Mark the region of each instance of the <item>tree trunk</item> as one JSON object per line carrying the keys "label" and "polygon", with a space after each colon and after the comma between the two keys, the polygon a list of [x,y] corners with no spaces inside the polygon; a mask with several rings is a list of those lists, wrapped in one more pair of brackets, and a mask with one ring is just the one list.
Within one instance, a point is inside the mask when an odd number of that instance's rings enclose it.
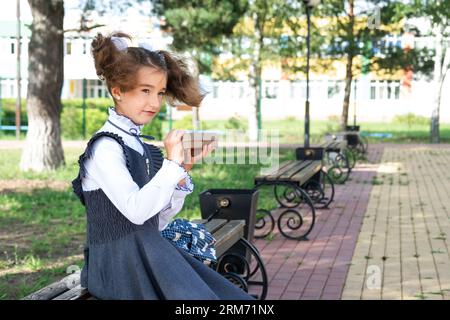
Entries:
{"label": "tree trunk", "polygon": [[60,97],[63,84],[63,39],[64,0],[29,0],[33,18],[31,39],[29,45],[29,72],[27,101],[28,127],[27,137],[20,164],[21,170],[32,170],[36,171],[53,170],[64,164],[64,154],[61,141],[60,131],[60,116],[62,108]]}
{"label": "tree trunk", "polygon": [[351,92],[352,74],[353,59],[355,47],[354,40],[354,0],[349,0],[349,11],[348,15],[349,19],[349,23],[347,35],[349,41],[347,57],[346,74],[345,87],[343,104],[343,108],[341,118],[341,130],[346,132],[346,127],[348,122],[348,118]]}
{"label": "tree trunk", "polygon": [[443,49],[442,42],[443,38],[442,33],[444,31],[442,27],[440,28],[436,28],[435,35],[435,49],[436,51],[434,69],[434,83],[435,91],[433,105],[433,109],[431,119],[431,124],[430,133],[431,143],[440,143],[439,128],[440,106],[442,76],[442,72],[443,66],[442,67]]}
{"label": "tree trunk", "polygon": [[249,114],[248,120],[249,128],[249,138],[252,142],[259,138],[259,134],[258,130],[260,126],[259,119],[260,119],[261,96],[261,92],[260,88],[262,84],[262,61],[261,52],[263,44],[263,37],[262,30],[259,30],[258,18],[256,14],[254,14],[254,18],[255,36],[256,39],[252,57],[252,61],[250,67],[250,73],[249,77],[251,93],[251,104],[250,106],[251,110]]}
{"label": "tree trunk", "polygon": [[341,118],[341,129],[342,131],[346,131],[346,127],[348,122],[348,118],[350,101],[351,90],[352,74],[352,70],[353,56],[349,53],[347,60],[347,65],[344,96],[343,107]]}
{"label": "tree trunk", "polygon": [[200,120],[199,109],[198,107],[194,107],[192,108],[193,116],[192,120],[193,124],[193,129],[195,130],[199,130],[201,129]]}
{"label": "tree trunk", "polygon": [[262,84],[261,73],[262,75],[262,68],[260,64],[262,62],[255,62],[251,65],[250,87],[251,91],[251,109],[250,114],[248,119],[249,123],[249,138],[252,142],[259,138],[259,134],[258,129],[260,129],[260,122],[259,124],[261,101],[261,90],[260,88]]}

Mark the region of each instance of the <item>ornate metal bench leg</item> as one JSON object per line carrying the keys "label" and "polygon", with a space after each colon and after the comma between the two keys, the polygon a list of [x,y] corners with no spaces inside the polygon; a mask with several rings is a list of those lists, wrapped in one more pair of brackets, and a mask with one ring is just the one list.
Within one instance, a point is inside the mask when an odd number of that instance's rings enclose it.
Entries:
{"label": "ornate metal bench leg", "polygon": [[317,179],[312,179],[305,184],[304,187],[314,204],[314,207],[318,209],[327,208],[329,204],[333,201],[334,197],[334,184],[332,180],[328,174],[323,169],[320,173],[320,178],[316,180]]}
{"label": "ornate metal bench leg", "polygon": [[348,160],[346,156],[340,152],[327,152],[326,155],[325,161],[327,169],[327,172],[334,183],[340,184],[345,183],[348,178],[351,169],[349,165]]}
{"label": "ornate metal bench leg", "polygon": [[266,237],[273,232],[275,225],[275,220],[271,212],[271,211],[264,209],[257,209],[256,214],[255,232],[254,237],[255,238],[259,239],[260,238],[264,238]]}
{"label": "ornate metal bench leg", "polygon": [[[216,265],[215,269],[226,278],[245,291],[249,293],[249,289],[254,289],[257,287],[261,287],[259,294],[254,295],[257,299],[262,300],[266,298],[268,287],[268,279],[265,267],[257,248],[247,240],[242,238],[237,242],[244,246],[248,254],[248,258],[240,254],[232,253],[226,253],[220,257]],[[256,263],[252,271],[251,269],[251,265],[252,260]]]}
{"label": "ornate metal bench leg", "polygon": [[278,228],[281,234],[287,238],[297,240],[308,240],[307,236],[311,231],[315,223],[315,217],[316,215],[313,203],[308,194],[298,186],[290,185],[295,191],[297,198],[302,200],[298,202],[297,207],[289,207],[280,214],[277,221]]}
{"label": "ornate metal bench leg", "polygon": [[[315,223],[315,208],[308,194],[297,185],[293,183],[276,181],[260,184],[255,188],[260,188],[266,186],[273,186],[274,195],[279,207],[272,209],[281,211],[277,221],[277,225],[282,235],[289,239],[302,240],[307,240],[307,236],[311,231]],[[258,209],[256,214],[259,214],[255,227],[255,238],[260,238],[268,236],[274,230],[275,220],[272,210]],[[266,227],[265,232],[257,232],[257,230],[261,230]]]}
{"label": "ornate metal bench leg", "polygon": [[[335,161],[336,165],[340,168],[341,174],[340,179],[336,182],[339,183],[345,183],[349,177],[350,171],[351,170],[347,158],[343,153],[339,152],[336,156]],[[335,180],[332,181],[335,182]]]}
{"label": "ornate metal bench leg", "polygon": [[357,159],[357,155],[353,148],[348,148],[345,150],[345,154],[349,164],[350,170],[350,171],[355,167]]}
{"label": "ornate metal bench leg", "polygon": [[[261,286],[261,291],[260,295],[255,295],[259,300],[263,300],[266,298],[268,287],[268,279],[266,270],[258,249],[254,245],[244,238],[240,238],[240,242],[250,251],[251,255],[255,260],[256,265],[249,275],[245,278],[247,282],[249,288]],[[258,273],[260,273],[260,279],[256,280]]]}

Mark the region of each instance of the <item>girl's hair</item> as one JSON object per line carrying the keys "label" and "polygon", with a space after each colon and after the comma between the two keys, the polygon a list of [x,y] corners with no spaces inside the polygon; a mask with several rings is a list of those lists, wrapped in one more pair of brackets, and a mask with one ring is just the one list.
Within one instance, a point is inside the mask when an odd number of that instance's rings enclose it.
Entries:
{"label": "girl's hair", "polygon": [[141,47],[131,47],[121,48],[115,44],[115,38],[124,38],[122,40],[132,40],[129,35],[121,32],[117,32],[105,37],[100,32],[92,42],[91,47],[91,51],[94,58],[96,72],[100,79],[105,80],[110,94],[112,87],[118,87],[124,92],[132,90],[137,86],[136,79],[136,75],[139,69],[144,66],[152,67],[166,72],[167,76],[167,82],[166,93],[170,104],[173,105],[175,100],[185,103],[190,106],[199,107],[203,97],[200,93],[198,82],[190,73],[186,61],[180,57],[163,50],[151,51]]}

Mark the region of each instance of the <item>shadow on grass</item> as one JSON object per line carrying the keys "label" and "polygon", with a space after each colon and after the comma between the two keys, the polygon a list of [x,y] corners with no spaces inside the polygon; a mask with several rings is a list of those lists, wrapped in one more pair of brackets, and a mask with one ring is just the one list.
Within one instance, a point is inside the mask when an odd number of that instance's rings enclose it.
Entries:
{"label": "shadow on grass", "polygon": [[[85,218],[84,209],[70,189],[61,191],[46,188],[19,192],[9,191],[0,193],[0,299],[15,299],[20,298],[53,281],[64,273],[67,267],[74,263],[74,255],[80,259],[85,240]],[[58,264],[61,267],[53,267]]]}
{"label": "shadow on grass", "polygon": [[60,280],[67,275],[67,266],[76,265],[81,268],[83,264],[82,258],[67,257],[67,258],[58,263],[54,262],[47,262],[46,265],[39,269],[35,270],[29,269],[26,271],[12,271],[8,273],[3,273],[0,276],[0,300],[12,300],[21,299],[30,294],[52,283]]}

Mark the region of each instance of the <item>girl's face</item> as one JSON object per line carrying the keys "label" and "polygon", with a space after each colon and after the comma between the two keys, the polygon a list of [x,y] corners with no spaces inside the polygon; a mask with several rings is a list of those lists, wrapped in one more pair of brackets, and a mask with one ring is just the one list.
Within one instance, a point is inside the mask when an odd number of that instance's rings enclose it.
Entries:
{"label": "girl's face", "polygon": [[111,91],[116,103],[116,111],[132,120],[136,125],[143,125],[149,123],[157,114],[160,110],[165,93],[167,81],[166,73],[158,69],[145,66],[140,68],[137,74],[137,86],[132,90],[125,92],[121,91],[119,87],[113,87]]}

